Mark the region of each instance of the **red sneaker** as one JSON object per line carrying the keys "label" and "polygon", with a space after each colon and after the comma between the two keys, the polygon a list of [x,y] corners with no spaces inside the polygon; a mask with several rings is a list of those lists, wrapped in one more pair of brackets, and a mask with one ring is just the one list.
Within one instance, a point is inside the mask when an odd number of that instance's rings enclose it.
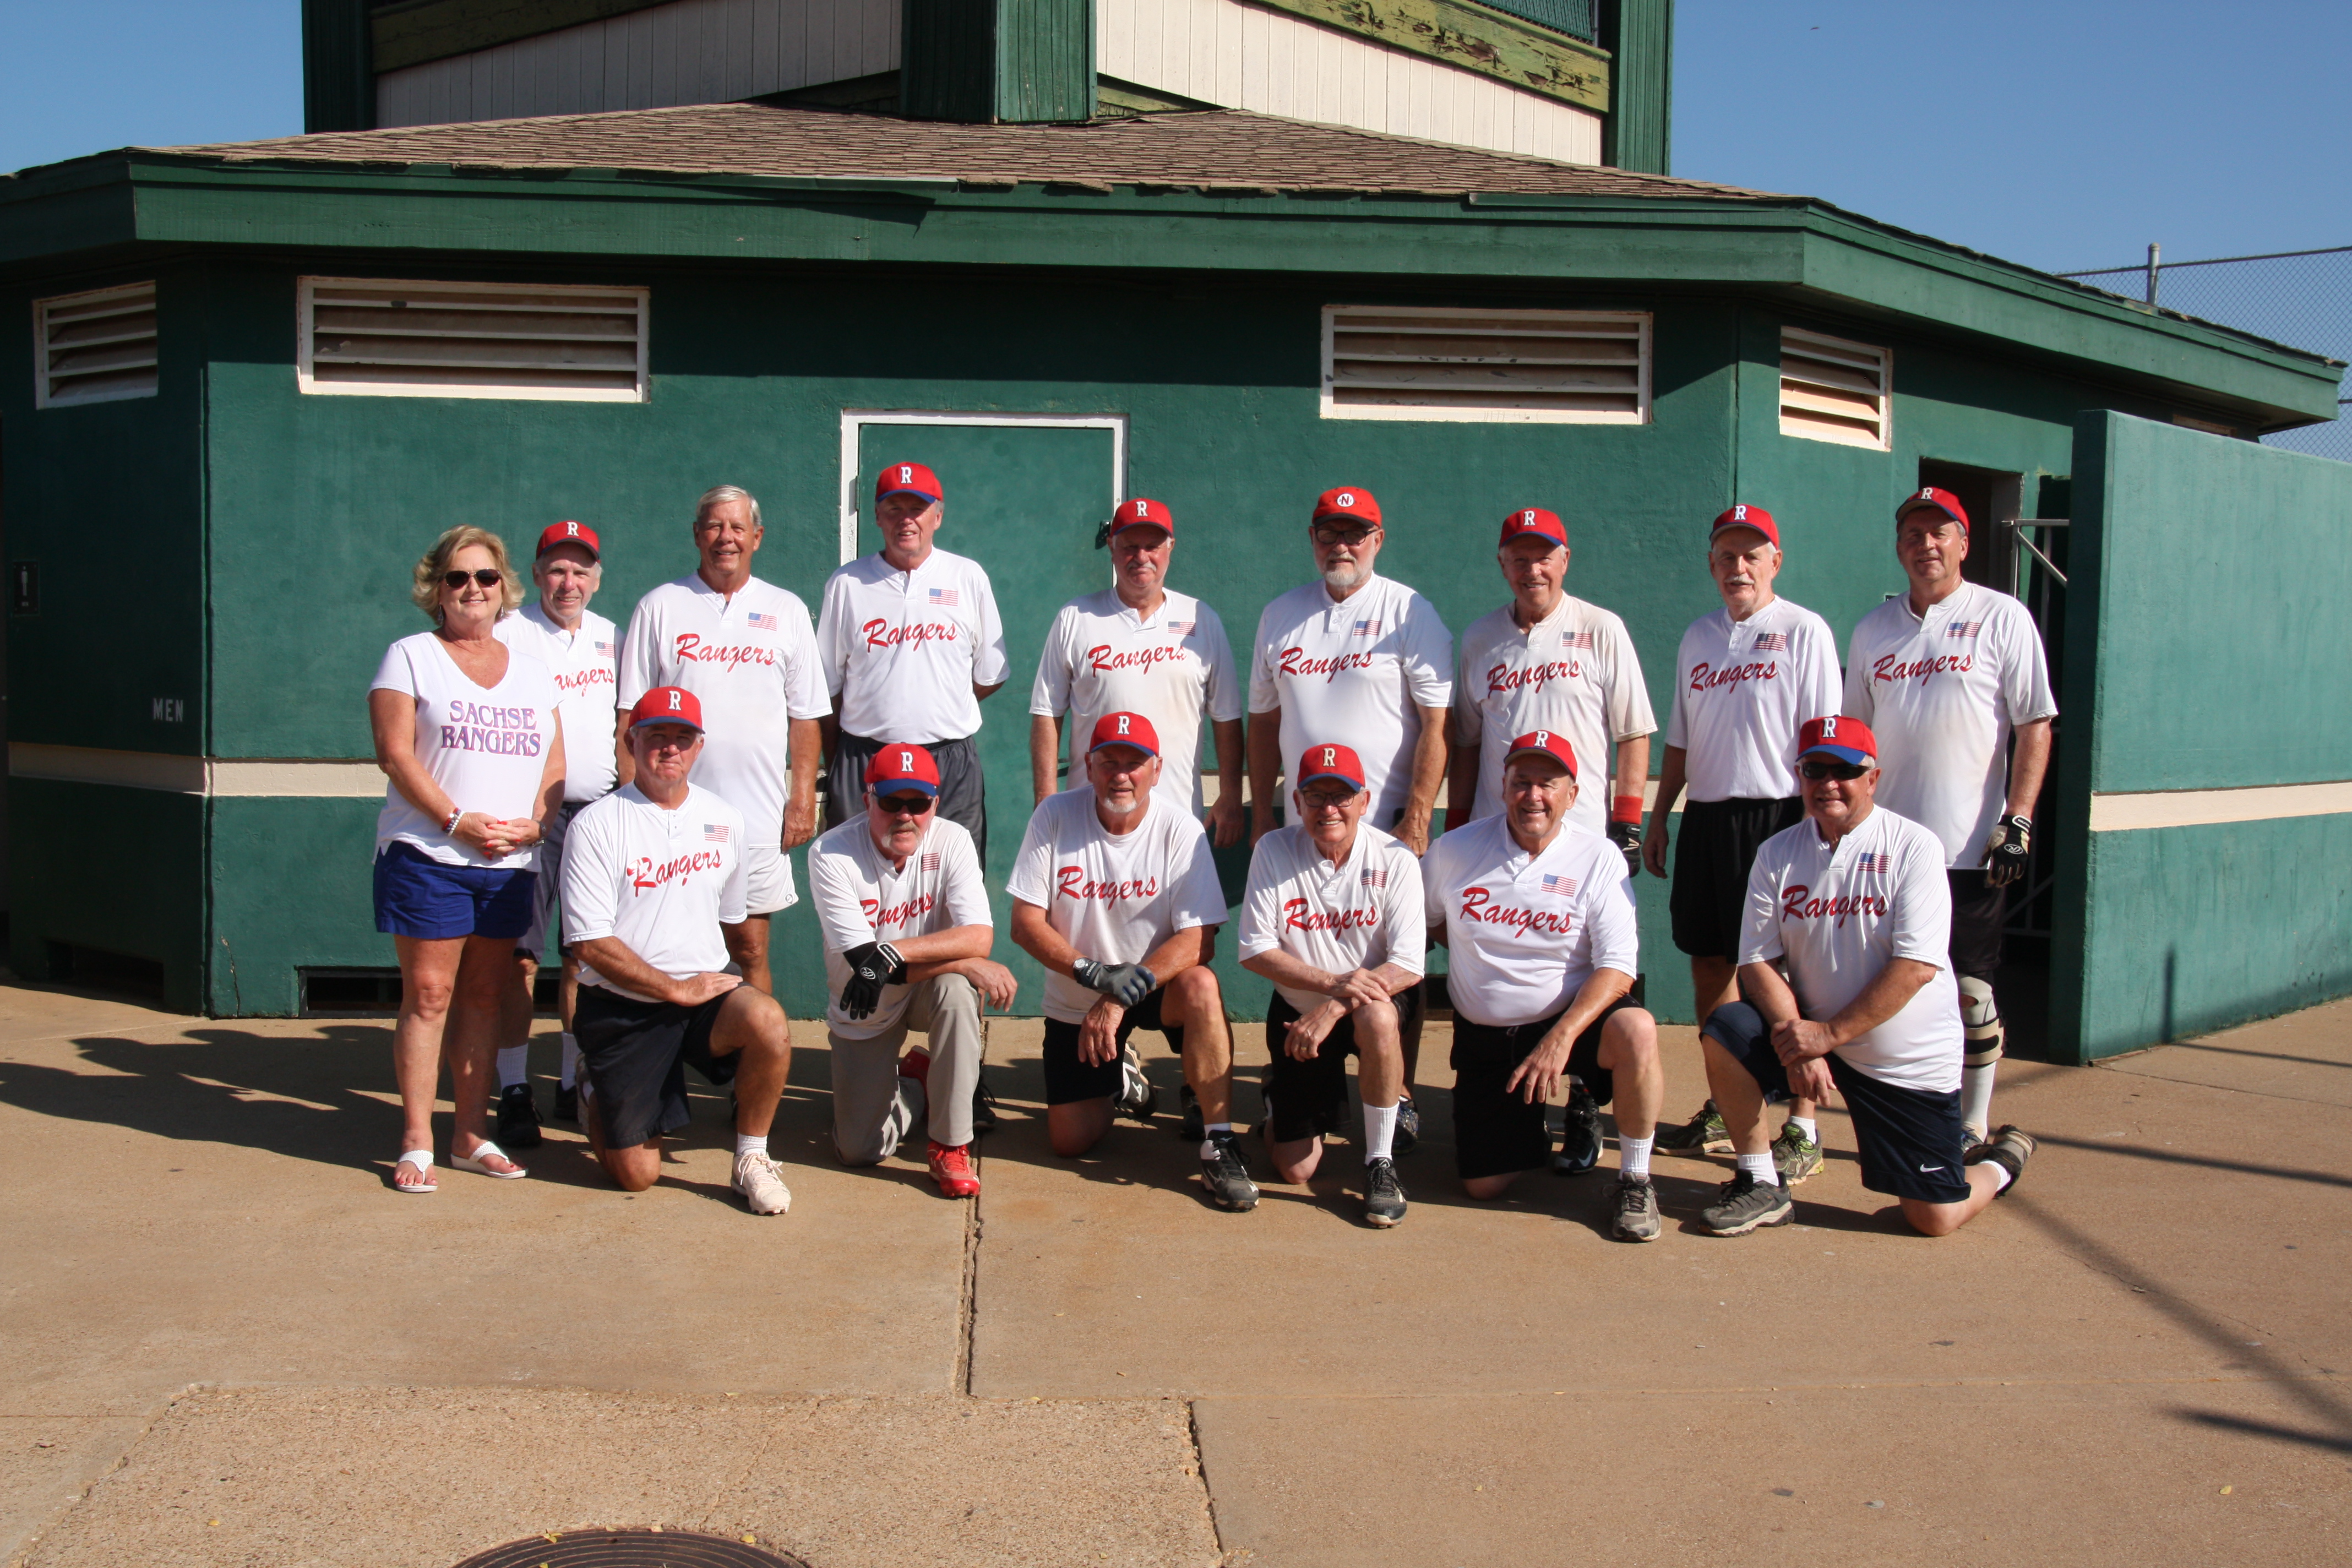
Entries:
{"label": "red sneaker", "polygon": [[976,1196],[980,1189],[980,1180],[971,1165],[969,1145],[949,1146],[932,1140],[929,1144],[929,1170],[944,1196],[961,1198]]}
{"label": "red sneaker", "polygon": [[913,1079],[928,1088],[928,1072],[931,1058],[928,1051],[920,1047],[910,1047],[898,1064],[898,1075]]}

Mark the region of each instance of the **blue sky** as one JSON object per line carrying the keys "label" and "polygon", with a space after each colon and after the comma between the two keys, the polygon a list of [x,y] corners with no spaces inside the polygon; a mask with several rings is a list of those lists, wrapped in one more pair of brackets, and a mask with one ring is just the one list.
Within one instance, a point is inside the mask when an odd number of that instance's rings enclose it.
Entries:
{"label": "blue sky", "polygon": [[[1820,197],[1886,221],[2039,267],[2074,268],[2131,262],[2155,239],[2176,259],[2352,243],[2352,169],[2347,169],[2342,70],[2352,57],[2352,5],[2341,0],[2269,0],[2225,7],[2204,0],[1678,0],[1675,173]],[[117,146],[259,138],[301,130],[298,0],[0,0],[0,168],[17,168]]]}

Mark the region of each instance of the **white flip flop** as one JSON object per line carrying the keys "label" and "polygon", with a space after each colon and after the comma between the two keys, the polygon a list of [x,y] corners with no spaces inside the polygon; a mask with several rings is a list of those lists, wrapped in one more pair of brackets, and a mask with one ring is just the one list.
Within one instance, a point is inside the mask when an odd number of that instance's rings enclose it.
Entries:
{"label": "white flip flop", "polygon": [[494,1156],[512,1163],[511,1158],[493,1142],[485,1139],[471,1155],[459,1155],[453,1153],[451,1163],[456,1168],[501,1180],[521,1179],[528,1172],[519,1165],[509,1171],[490,1170],[483,1162],[486,1155]]}
{"label": "white flip flop", "polygon": [[[411,1195],[425,1195],[437,1191],[437,1180],[433,1176],[434,1152],[430,1148],[404,1152],[396,1161],[393,1188],[395,1192]],[[402,1185],[396,1181],[397,1166],[403,1163],[415,1164],[425,1176],[425,1182],[415,1185]]]}

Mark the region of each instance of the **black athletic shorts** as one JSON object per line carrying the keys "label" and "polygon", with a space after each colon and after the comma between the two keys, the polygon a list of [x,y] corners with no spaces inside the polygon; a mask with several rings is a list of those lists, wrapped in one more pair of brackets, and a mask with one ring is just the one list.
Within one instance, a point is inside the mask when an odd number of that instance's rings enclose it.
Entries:
{"label": "black athletic shorts", "polygon": [[[1832,1051],[1826,1060],[1839,1093],[1846,1105],[1855,1137],[1865,1189],[1934,1203],[1958,1203],[1971,1194],[1964,1167],[1959,1090],[1934,1092],[1882,1083]],[[1733,1002],[1716,1010],[1700,1030],[1737,1058],[1766,1090],[1790,1093],[1786,1071],[1769,1044],[1769,1031],[1759,1013],[1747,1002]]]}
{"label": "black athletic shorts", "polygon": [[1956,975],[1964,975],[1992,983],[2001,964],[2009,887],[1991,884],[1984,870],[1954,868],[1947,870],[1952,905],[1949,952]]}
{"label": "black athletic shorts", "polygon": [[[1274,1142],[1295,1142],[1338,1131],[1349,1125],[1346,1058],[1357,1050],[1353,1037],[1353,1015],[1342,1018],[1325,1037],[1315,1058],[1295,1059],[1283,1046],[1287,1025],[1301,1016],[1277,991],[1270,999],[1265,1035],[1271,1062],[1263,1085],[1268,1105],[1269,1136]],[[1417,984],[1393,995],[1401,1027],[1407,1027],[1423,1014],[1423,985]]]}
{"label": "black athletic shorts", "polygon": [[[1116,1097],[1121,1089],[1122,1071],[1118,1057],[1098,1066],[1082,1063],[1077,1053],[1081,1024],[1045,1019],[1043,1055],[1048,1106]],[[1184,1029],[1163,1023],[1160,1013],[1165,989],[1157,987],[1124,1015],[1116,1037],[1123,1045],[1138,1027],[1161,1032],[1172,1051],[1181,1056]]]}
{"label": "black athletic shorts", "polygon": [[[1547,1122],[1547,1098],[1540,1095],[1530,1104],[1504,1085],[1558,1020],[1559,1013],[1532,1023],[1507,1027],[1478,1025],[1461,1014],[1457,1005],[1451,1058],[1455,1075],[1453,1101],[1458,1173],[1465,1180],[1541,1168],[1548,1165],[1553,1144]],[[1607,1104],[1613,1099],[1613,1074],[1599,1066],[1597,1058],[1603,1025],[1617,1011],[1637,1005],[1629,995],[1612,1004],[1575,1040],[1563,1073],[1580,1079],[1597,1103]]]}
{"label": "black athletic shorts", "polygon": [[[987,825],[982,766],[972,737],[923,742],[938,765],[940,776],[937,815],[968,828],[982,865],[986,863]],[[864,813],[865,773],[872,757],[889,742],[852,734],[840,731],[826,766],[827,787],[823,823],[828,829]]]}
{"label": "black athletic shorts", "polygon": [[1733,797],[1720,801],[1686,803],[1672,842],[1674,864],[1669,903],[1673,941],[1678,950],[1694,957],[1715,957],[1736,964],[1745,915],[1748,875],[1758,850],[1768,838],[1803,819],[1802,803],[1795,798],[1767,800]]}
{"label": "black athletic shorts", "polygon": [[690,1064],[713,1085],[731,1082],[737,1070],[734,1056],[714,1057],[709,1048],[710,1034],[727,993],[694,1007],[634,1000],[596,985],[579,986],[573,1029],[592,1094],[584,1099],[599,1117],[604,1143],[607,1150],[635,1146],[687,1125],[691,1120],[682,1068]]}

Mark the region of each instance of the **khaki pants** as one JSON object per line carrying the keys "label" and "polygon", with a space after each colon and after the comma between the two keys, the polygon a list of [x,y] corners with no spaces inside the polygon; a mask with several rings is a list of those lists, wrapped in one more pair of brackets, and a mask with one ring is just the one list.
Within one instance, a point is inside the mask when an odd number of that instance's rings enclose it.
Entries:
{"label": "khaki pants", "polygon": [[930,1055],[928,1131],[930,1139],[952,1147],[969,1143],[973,1134],[971,1108],[984,1054],[979,994],[971,983],[960,974],[944,974],[909,986],[908,1006],[897,1026],[869,1039],[845,1039],[829,1029],[836,1152],[849,1165],[872,1165],[893,1154],[926,1113],[925,1087],[898,1075],[897,1061],[909,1030],[926,1034]]}

